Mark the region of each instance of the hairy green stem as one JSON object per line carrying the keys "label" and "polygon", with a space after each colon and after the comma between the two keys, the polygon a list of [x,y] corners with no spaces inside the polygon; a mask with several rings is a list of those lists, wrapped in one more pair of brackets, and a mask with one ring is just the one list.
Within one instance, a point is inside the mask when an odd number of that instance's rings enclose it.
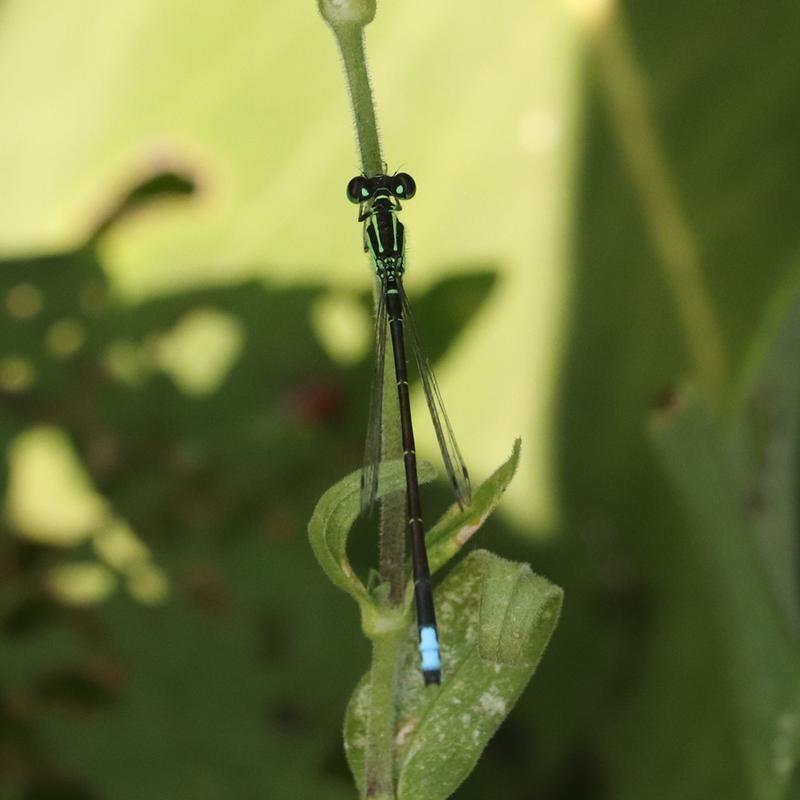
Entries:
{"label": "hairy green stem", "polygon": [[379,175],[383,170],[383,164],[372,95],[364,48],[363,28],[375,17],[375,0],[318,0],[320,13],[333,30],[343,60],[351,102],[362,166],[365,176]]}
{"label": "hairy green stem", "polygon": [[368,176],[381,174],[383,170],[381,153],[373,100],[366,63],[363,32],[361,28],[349,26],[340,30],[336,35],[344,63],[356,129],[363,171]]}
{"label": "hairy green stem", "polygon": [[[383,582],[389,585],[389,604],[400,605],[404,599],[406,584],[405,566],[407,519],[406,495],[404,491],[396,491],[382,497],[380,513],[379,548],[379,573]],[[387,345],[385,356],[382,415],[382,458],[387,461],[402,459],[403,454],[402,441],[393,348]]]}
{"label": "hairy green stem", "polygon": [[643,210],[645,221],[658,253],[663,274],[677,310],[687,348],[697,377],[715,406],[722,400],[727,381],[726,359],[718,320],[702,274],[699,247],[684,210],[662,146],[648,108],[646,87],[619,8],[610,2],[603,5],[604,15],[594,18],[594,51],[624,161]]}
{"label": "hairy green stem", "polygon": [[364,798],[368,800],[394,800],[394,746],[397,686],[399,677],[400,650],[405,633],[405,625],[398,629],[372,636],[373,649],[370,676],[370,693],[365,754]]}

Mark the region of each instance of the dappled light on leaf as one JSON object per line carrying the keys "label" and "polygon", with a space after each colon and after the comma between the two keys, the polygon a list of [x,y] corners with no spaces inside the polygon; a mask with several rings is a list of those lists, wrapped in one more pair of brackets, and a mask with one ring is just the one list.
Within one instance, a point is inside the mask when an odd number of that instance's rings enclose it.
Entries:
{"label": "dappled light on leaf", "polygon": [[209,308],[197,308],[190,312],[176,323],[173,328],[159,337],[153,345],[155,362],[172,377],[178,387],[189,394],[202,395],[212,393],[224,382],[226,375],[241,352],[244,334],[243,327],[234,316]]}
{"label": "dappled light on leaf", "polygon": [[7,514],[19,531],[32,540],[62,546],[73,545],[88,537],[102,525],[108,511],[106,502],[93,488],[85,471],[75,457],[75,453],[63,431],[52,428],[38,428],[21,435],[15,442],[10,453],[10,472],[7,505]]}
{"label": "dappled light on leaf", "polygon": [[48,587],[54,598],[69,605],[94,605],[107,599],[115,588],[116,580],[114,574],[107,568],[101,564],[90,562],[62,564],[51,569],[45,579]]}

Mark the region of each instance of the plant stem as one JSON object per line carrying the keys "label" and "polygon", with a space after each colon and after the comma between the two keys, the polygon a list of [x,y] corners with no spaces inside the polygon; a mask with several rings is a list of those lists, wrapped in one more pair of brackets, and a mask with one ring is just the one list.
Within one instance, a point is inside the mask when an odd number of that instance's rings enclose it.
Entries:
{"label": "plant stem", "polygon": [[395,704],[399,671],[399,659],[402,640],[406,632],[405,626],[401,625],[400,629],[377,634],[372,637],[373,652],[370,673],[370,695],[365,756],[365,797],[369,800],[394,800],[394,739],[396,708]]}
{"label": "plant stem", "polygon": [[361,27],[351,26],[344,26],[335,30],[340,50],[344,63],[352,107],[363,171],[368,176],[381,174],[383,170],[379,139],[372,95],[365,55],[363,31]]}
{"label": "plant stem", "polygon": [[[407,503],[405,492],[397,491],[384,496],[381,502],[380,516],[379,551],[379,572],[381,579],[389,585],[388,600],[390,604],[399,605],[403,602],[406,585],[405,563]],[[382,459],[387,460],[394,460],[402,458],[402,451],[399,406],[392,348],[387,347],[384,378],[382,420]]]}
{"label": "plant stem", "polygon": [[363,171],[368,177],[381,174],[383,167],[373,101],[364,48],[363,28],[374,18],[376,7],[375,0],[318,0],[319,11],[333,31],[343,60],[352,107]]}

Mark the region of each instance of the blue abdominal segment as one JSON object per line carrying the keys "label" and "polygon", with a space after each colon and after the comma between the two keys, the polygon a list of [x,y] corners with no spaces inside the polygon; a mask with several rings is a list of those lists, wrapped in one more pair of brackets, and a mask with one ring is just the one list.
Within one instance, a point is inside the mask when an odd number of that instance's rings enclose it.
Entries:
{"label": "blue abdominal segment", "polygon": [[431,626],[427,626],[419,628],[419,650],[421,658],[421,667],[423,672],[438,671],[441,669],[440,649],[436,629]]}

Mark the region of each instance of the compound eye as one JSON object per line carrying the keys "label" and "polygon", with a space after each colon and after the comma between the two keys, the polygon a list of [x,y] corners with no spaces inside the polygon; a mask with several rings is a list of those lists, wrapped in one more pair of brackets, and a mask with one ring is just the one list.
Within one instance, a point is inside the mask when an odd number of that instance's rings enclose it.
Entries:
{"label": "compound eye", "polygon": [[368,199],[371,193],[368,187],[366,179],[362,176],[357,176],[349,181],[347,188],[347,197],[350,202],[356,204],[360,203]]}
{"label": "compound eye", "polygon": [[393,191],[396,197],[410,199],[416,194],[416,184],[413,178],[408,173],[399,173],[392,178]]}

